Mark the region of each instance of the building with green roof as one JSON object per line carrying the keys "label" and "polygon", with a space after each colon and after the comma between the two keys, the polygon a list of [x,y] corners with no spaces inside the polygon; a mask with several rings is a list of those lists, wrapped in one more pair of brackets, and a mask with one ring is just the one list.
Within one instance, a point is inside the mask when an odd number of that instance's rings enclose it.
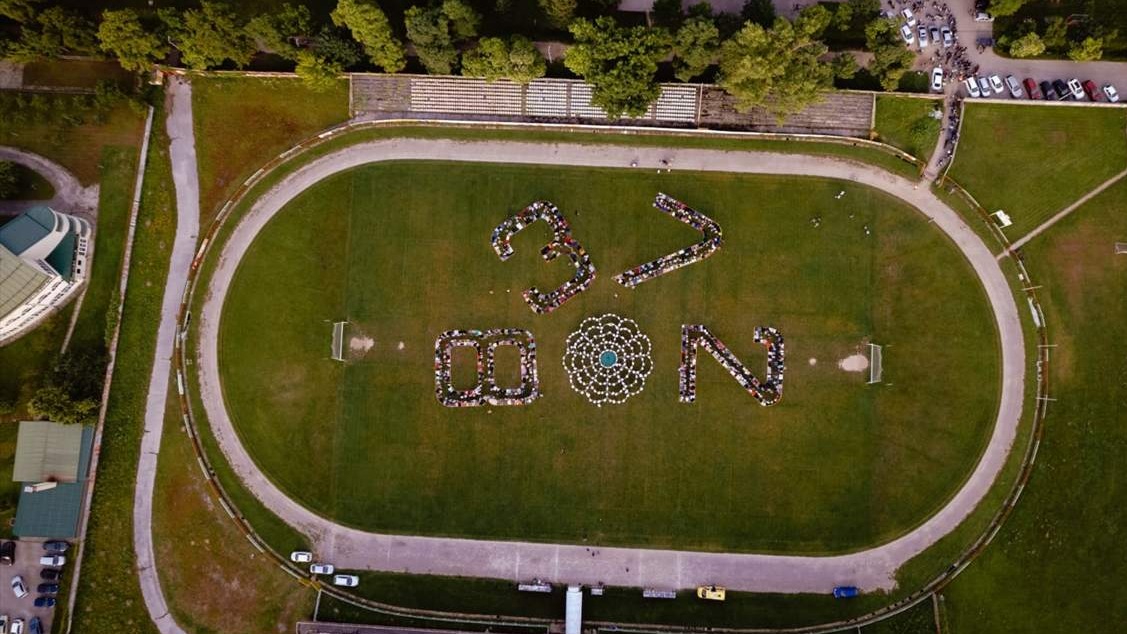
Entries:
{"label": "building with green roof", "polygon": [[84,426],[66,425],[45,421],[20,422],[12,480],[23,483],[12,531],[19,538],[70,539],[77,536],[93,444],[94,428]]}
{"label": "building with green roof", "polygon": [[87,276],[90,258],[91,228],[88,222],[80,218],[57,212],[44,205],[33,208],[0,226],[0,346],[28,331],[72,298]]}

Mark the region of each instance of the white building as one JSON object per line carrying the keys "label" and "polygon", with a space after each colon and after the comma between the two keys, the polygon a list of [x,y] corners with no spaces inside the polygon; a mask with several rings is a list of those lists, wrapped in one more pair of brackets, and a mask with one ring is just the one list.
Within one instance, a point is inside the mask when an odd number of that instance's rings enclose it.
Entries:
{"label": "white building", "polygon": [[32,209],[0,226],[0,346],[31,330],[40,321],[73,297],[87,277],[88,259],[92,229],[88,221],[41,206]]}

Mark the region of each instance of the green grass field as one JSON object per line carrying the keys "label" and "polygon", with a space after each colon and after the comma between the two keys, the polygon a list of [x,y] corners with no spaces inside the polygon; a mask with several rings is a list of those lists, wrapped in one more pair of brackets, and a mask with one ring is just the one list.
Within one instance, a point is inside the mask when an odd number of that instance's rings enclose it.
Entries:
{"label": "green grass field", "polygon": [[886,95],[877,96],[875,127],[877,140],[890,144],[915,156],[926,163],[934,150],[938,139],[940,128],[940,121],[929,116],[931,112],[937,108],[942,108],[942,100]]}
{"label": "green grass field", "polygon": [[968,103],[961,137],[949,175],[962,185],[989,211],[1004,209],[1015,223],[1004,231],[1011,240],[1017,239],[1109,178],[1127,167],[1127,113],[1122,109],[1097,109],[1077,107],[1040,107]]}
{"label": "green grass field", "polygon": [[1122,580],[1127,577],[1123,530],[1127,523],[1127,480],[1123,478],[1122,457],[1127,450],[1127,432],[1122,424],[1127,402],[1127,282],[1127,255],[1113,255],[1113,242],[1127,240],[1127,216],[1123,212],[1123,201],[1127,199],[1127,182],[1119,182],[1023,248],[1034,282],[1043,285],[1042,296],[1053,350],[1050,371],[1050,402],[1044,439],[1032,477],[1012,518],[982,557],[946,591],[953,632],[1031,632],[1048,633],[1116,631],[1127,617],[1127,603],[1122,600]]}
{"label": "green grass field", "polygon": [[[333,178],[306,193],[266,229],[238,273],[223,317],[221,363],[229,405],[249,450],[284,489],[314,509],[363,528],[403,532],[784,552],[831,552],[858,548],[902,533],[943,504],[970,470],[994,421],[998,370],[991,318],[967,266],[945,240],[910,210],[874,191],[837,182],[759,177],[445,164],[392,164],[369,167]],[[544,399],[528,407],[447,411],[433,400],[433,339],[442,329],[524,326],[537,336]],[[610,311],[636,319],[654,342],[655,369],[644,392],[622,407],[595,409],[570,390],[559,364],[566,335],[586,316]],[[519,237],[515,259],[501,264],[489,247],[488,233],[506,214],[541,196],[554,200],[572,218],[575,235],[591,251],[602,276],[590,290],[549,317],[532,315],[517,293],[532,282],[549,289],[568,274],[538,261],[544,234]],[[753,325],[777,324],[788,337],[787,395],[776,409],[760,409],[714,362],[701,361],[699,401],[685,406],[675,401],[680,324],[701,320],[757,369],[763,354],[750,343]],[[725,227],[726,245],[716,257],[629,292],[609,280],[616,272],[693,242],[693,233],[648,206],[659,188],[712,214]],[[369,355],[344,367],[328,363],[328,320],[345,319],[376,343]],[[866,388],[863,377],[835,367],[869,336],[884,344],[889,386]]]}

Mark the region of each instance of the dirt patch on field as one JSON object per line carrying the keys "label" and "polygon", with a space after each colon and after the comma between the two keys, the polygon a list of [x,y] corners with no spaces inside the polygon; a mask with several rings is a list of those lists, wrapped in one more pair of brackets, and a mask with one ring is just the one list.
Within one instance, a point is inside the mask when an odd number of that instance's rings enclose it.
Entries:
{"label": "dirt patch on field", "polygon": [[869,368],[869,360],[864,354],[853,354],[843,359],[838,362],[838,367],[847,372],[862,372]]}

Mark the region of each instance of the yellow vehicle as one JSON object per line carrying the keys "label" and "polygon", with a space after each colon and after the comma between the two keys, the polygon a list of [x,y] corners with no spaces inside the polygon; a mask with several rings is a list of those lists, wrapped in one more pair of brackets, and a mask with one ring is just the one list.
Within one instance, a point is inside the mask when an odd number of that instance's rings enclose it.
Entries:
{"label": "yellow vehicle", "polygon": [[720,586],[713,585],[709,586],[699,586],[697,589],[697,597],[701,599],[715,601],[724,601],[726,598],[726,588]]}

